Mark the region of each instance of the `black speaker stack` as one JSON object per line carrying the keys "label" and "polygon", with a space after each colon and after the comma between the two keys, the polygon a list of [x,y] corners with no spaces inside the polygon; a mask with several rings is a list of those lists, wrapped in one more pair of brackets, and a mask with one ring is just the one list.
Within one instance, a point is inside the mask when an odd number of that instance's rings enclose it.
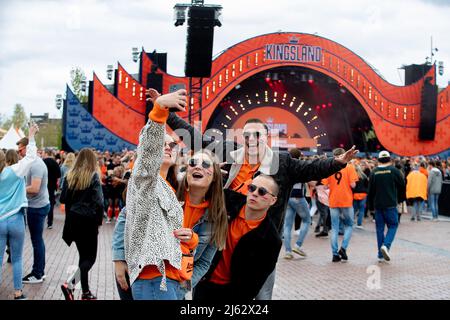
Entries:
{"label": "black speaker stack", "polygon": [[186,50],[185,72],[185,76],[188,77],[207,78],[211,76],[212,56],[214,32],[215,20],[215,9],[211,7],[193,6],[189,9],[188,16],[187,43]]}
{"label": "black speaker stack", "polygon": [[434,140],[435,136],[436,126],[437,102],[438,90],[438,86],[430,83],[431,78],[426,78],[422,89],[421,100],[420,120],[419,133],[419,140]]}

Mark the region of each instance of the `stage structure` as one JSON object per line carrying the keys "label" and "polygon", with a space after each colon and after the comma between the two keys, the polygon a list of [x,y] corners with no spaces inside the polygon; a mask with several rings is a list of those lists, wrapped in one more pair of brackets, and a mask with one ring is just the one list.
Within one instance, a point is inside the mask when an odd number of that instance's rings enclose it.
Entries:
{"label": "stage structure", "polygon": [[[450,130],[449,87],[438,91],[436,83],[436,65],[419,65],[408,68],[406,74],[408,85],[398,86],[388,83],[362,58],[345,47],[331,40],[315,35],[290,32],[264,34],[243,41],[223,51],[213,62],[210,78],[204,78],[201,96],[202,108],[199,108],[199,97],[192,100],[191,122],[203,130],[214,128],[225,134],[227,129],[239,127],[250,117],[258,117],[267,123],[271,129],[281,134],[276,146],[282,148],[295,146],[311,150],[326,151],[339,146],[346,148],[355,143],[362,150],[374,152],[383,148],[401,156],[446,154],[450,152]],[[140,130],[145,123],[150,108],[145,99],[145,89],[153,87],[165,93],[182,88],[189,88],[189,78],[173,76],[167,73],[167,53],[149,53],[141,49],[139,75],[130,75],[119,63],[115,72],[114,86],[108,89],[95,74],[89,86],[89,104],[81,107],[68,88],[65,106],[63,146],[68,149],[77,150],[82,147],[92,146],[115,151],[136,146]],[[82,129],[83,118],[76,120],[68,110],[70,105],[77,105],[86,121],[90,116],[99,142],[101,136],[108,137],[108,141],[94,146],[95,136]],[[188,121],[189,117],[187,113],[180,115]],[[75,128],[75,121],[79,121],[79,128]]]}

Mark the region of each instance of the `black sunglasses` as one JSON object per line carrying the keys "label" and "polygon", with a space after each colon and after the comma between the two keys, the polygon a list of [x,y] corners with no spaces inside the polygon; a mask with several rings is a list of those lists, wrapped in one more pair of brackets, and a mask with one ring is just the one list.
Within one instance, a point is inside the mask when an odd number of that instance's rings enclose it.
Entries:
{"label": "black sunglasses", "polygon": [[248,191],[252,193],[257,190],[258,190],[258,195],[263,197],[264,196],[267,194],[269,194],[275,197],[277,197],[274,194],[270,193],[267,189],[263,187],[259,187],[253,184],[249,184],[251,185],[248,185]]}
{"label": "black sunglasses", "polygon": [[177,145],[177,143],[175,142],[165,142],[164,145],[165,146],[167,145],[171,149],[175,148]]}
{"label": "black sunglasses", "polygon": [[248,139],[252,136],[253,136],[257,139],[259,139],[262,134],[263,133],[261,133],[257,131],[255,132],[245,132],[243,133],[244,139]]}
{"label": "black sunglasses", "polygon": [[[194,158],[191,158],[189,161],[189,166],[193,168],[197,166],[199,162],[199,160]],[[201,164],[204,169],[208,169],[213,165],[208,161],[207,161],[203,160]]]}

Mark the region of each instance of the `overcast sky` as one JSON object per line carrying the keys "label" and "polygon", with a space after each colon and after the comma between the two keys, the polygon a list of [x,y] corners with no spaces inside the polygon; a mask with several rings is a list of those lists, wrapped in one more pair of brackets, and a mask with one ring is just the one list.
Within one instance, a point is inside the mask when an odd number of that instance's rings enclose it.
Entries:
{"label": "overcast sky", "polygon": [[[186,38],[186,26],[175,27],[173,21],[173,5],[189,1],[133,0],[41,0],[0,0],[0,113],[3,117],[11,115],[15,103],[22,103],[27,113],[40,114],[48,111],[52,117],[60,117],[61,113],[55,106],[55,94],[64,93],[66,83],[70,83],[70,71],[72,67],[81,66],[90,81],[94,71],[106,85],[112,82],[106,79],[106,65],[113,64],[116,68],[118,60],[131,73],[138,73],[138,64],[132,61],[131,47],[143,47],[148,51],[168,52],[168,72],[175,75],[183,75]],[[438,61],[444,61],[446,72],[437,80],[441,87],[446,86],[450,78],[450,0],[318,0],[314,1],[294,0],[260,1],[252,0],[206,0],[205,4],[219,4],[223,6],[223,27],[215,28],[214,55],[239,42],[258,35],[279,31],[314,33],[342,44],[366,60],[390,82],[397,85],[403,85],[404,75],[398,69],[402,64],[423,63],[430,54],[432,35],[434,47],[439,49],[435,56]]]}

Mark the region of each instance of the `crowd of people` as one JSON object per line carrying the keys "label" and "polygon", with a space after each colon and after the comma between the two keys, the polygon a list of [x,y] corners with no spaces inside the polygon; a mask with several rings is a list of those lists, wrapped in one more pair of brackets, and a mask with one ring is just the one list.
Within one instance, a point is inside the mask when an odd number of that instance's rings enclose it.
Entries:
{"label": "crowd of people", "polygon": [[[390,251],[402,214],[409,213],[412,220],[421,221],[426,205],[431,212],[432,221],[438,221],[438,200],[444,180],[450,180],[450,159],[444,160],[421,157],[393,158],[386,150],[371,158],[357,158],[358,150],[336,148],[330,158],[325,155],[306,157],[297,149],[281,152],[273,150],[268,145],[269,130],[260,119],[248,119],[243,128],[243,146],[233,141],[221,141],[202,134],[176,115],[176,111],[184,111],[186,106],[186,90],[163,95],[151,89],[147,93],[154,104],[147,123],[141,131],[137,150],[114,153],[86,148],[74,153],[47,149],[38,151],[34,139],[38,126],[30,127],[30,136],[17,142],[17,150],[0,150],[0,263],[6,249],[13,267],[14,299],[26,299],[22,292],[22,284],[43,282],[45,278],[45,244],[43,238],[44,226],[52,230],[54,208],[57,204],[66,215],[62,237],[69,247],[73,241],[77,247],[83,300],[95,300],[96,296],[90,291],[88,273],[96,261],[98,228],[103,223],[115,223],[112,250],[117,286],[121,299],[154,300],[183,300],[191,290],[193,300],[247,299],[268,300],[272,298],[277,260],[284,244],[284,258],[291,261],[295,253],[304,258],[308,256],[303,244],[312,223],[312,218],[317,212],[316,238],[326,238],[330,233],[331,262],[346,262],[354,225],[358,228],[364,228],[365,217],[375,220],[378,249],[377,256],[380,262],[391,261]],[[33,266],[30,273],[22,278],[22,258],[26,224],[29,230],[33,249]],[[184,129],[194,139],[184,147],[165,131],[166,125],[173,130]],[[66,299],[74,299],[72,286],[66,283],[61,286]],[[293,229],[300,230],[293,248],[291,239]]]}

